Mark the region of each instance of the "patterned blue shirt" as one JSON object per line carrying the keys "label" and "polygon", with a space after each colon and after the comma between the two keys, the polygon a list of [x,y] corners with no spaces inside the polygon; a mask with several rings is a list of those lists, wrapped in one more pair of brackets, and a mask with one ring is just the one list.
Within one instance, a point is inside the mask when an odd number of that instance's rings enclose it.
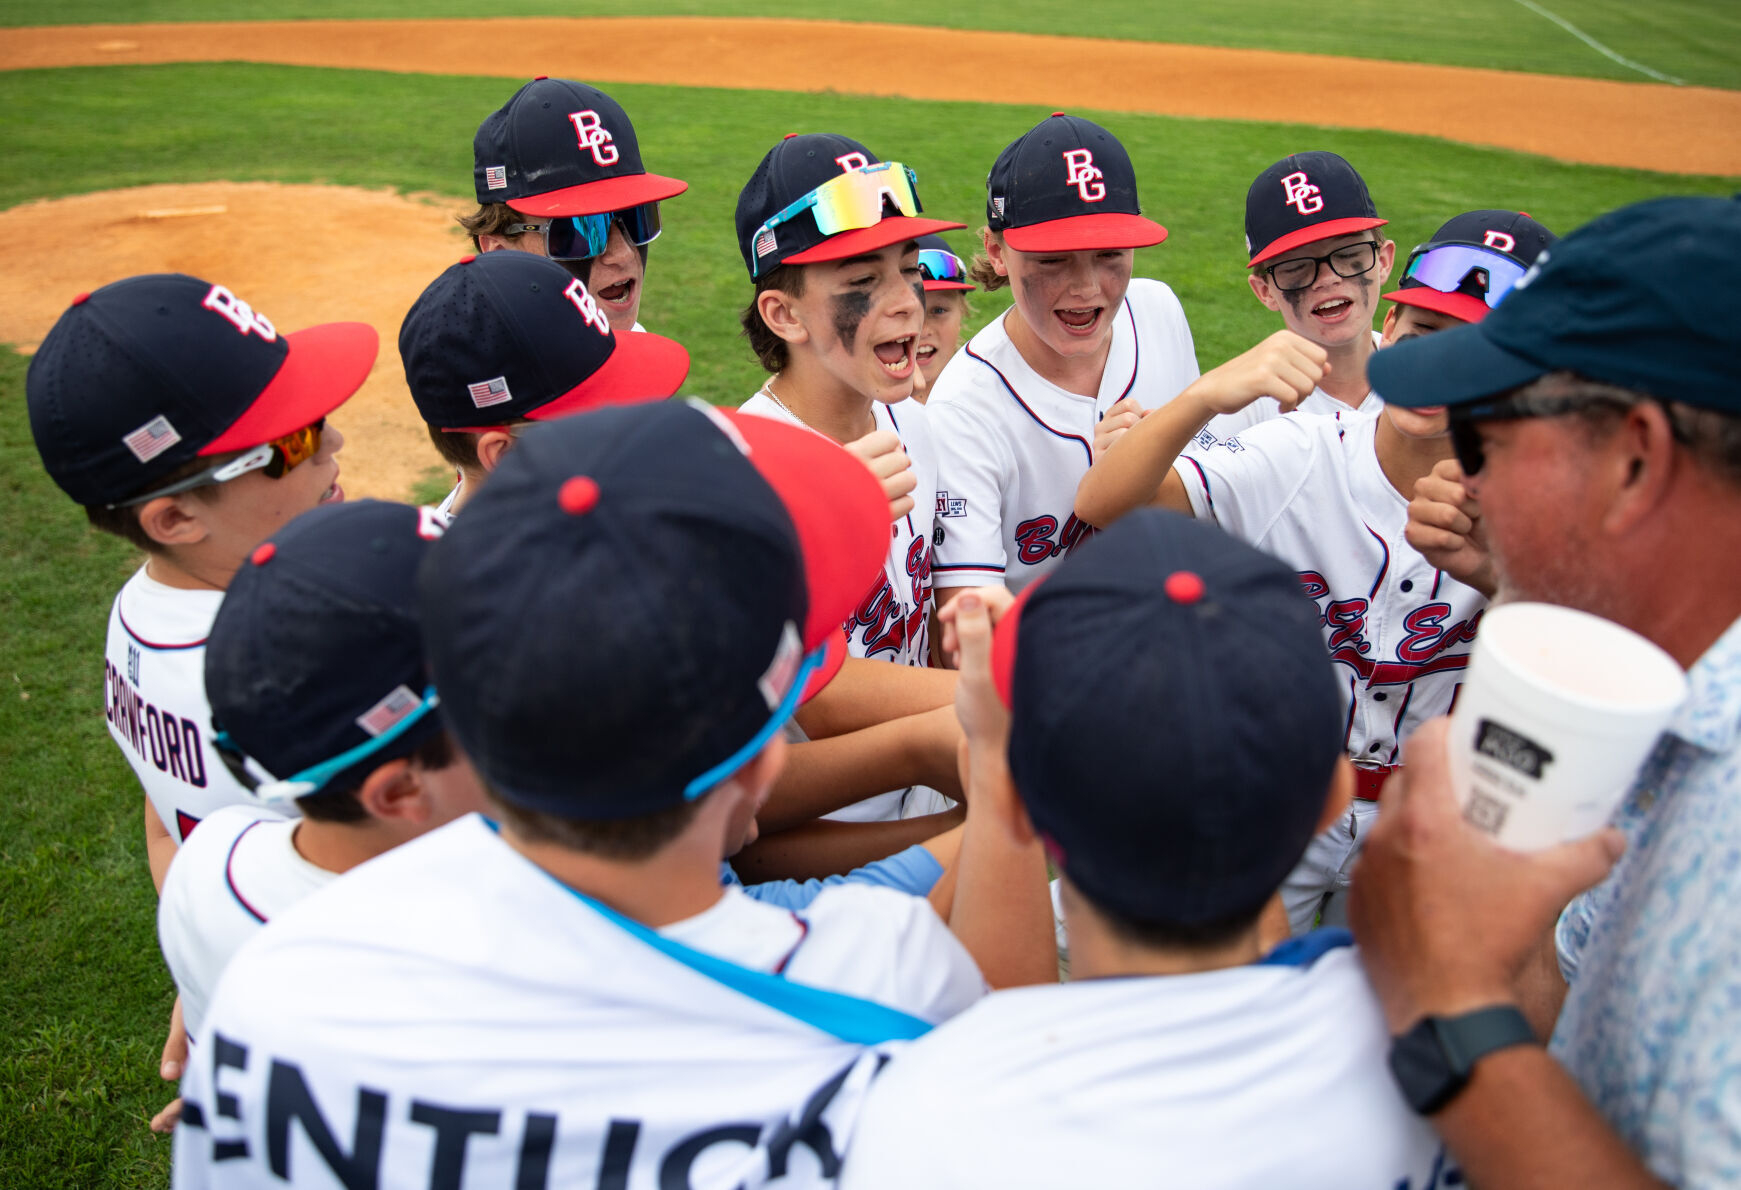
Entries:
{"label": "patterned blue shirt", "polygon": [[1690,697],[1662,737],[1614,821],[1627,837],[1627,850],[1607,881],[1571,903],[1559,922],[1556,942],[1571,987],[1550,1048],[1620,1135],[1659,1177],[1681,1187],[1741,1187],[1741,625],[1738,619],[1689,671]]}

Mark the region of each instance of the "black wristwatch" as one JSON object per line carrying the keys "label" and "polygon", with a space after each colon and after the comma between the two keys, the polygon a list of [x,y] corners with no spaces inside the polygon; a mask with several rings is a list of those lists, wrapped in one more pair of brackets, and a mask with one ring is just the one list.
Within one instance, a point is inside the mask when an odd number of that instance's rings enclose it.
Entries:
{"label": "black wristwatch", "polygon": [[1431,1115],[1446,1106],[1466,1086],[1475,1062],[1491,1052],[1516,1045],[1537,1043],[1533,1030],[1518,1008],[1500,1004],[1452,1017],[1427,1016],[1391,1043],[1389,1066],[1411,1108],[1423,1115]]}

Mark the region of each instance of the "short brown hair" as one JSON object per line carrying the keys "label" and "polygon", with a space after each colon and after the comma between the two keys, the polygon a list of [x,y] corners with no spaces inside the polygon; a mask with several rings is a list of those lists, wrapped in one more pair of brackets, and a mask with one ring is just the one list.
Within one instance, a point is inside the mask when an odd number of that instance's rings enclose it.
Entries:
{"label": "short brown hair", "polygon": [[[475,471],[481,466],[477,453],[477,436],[473,433],[461,431],[450,431],[431,425],[426,425],[428,437],[445,462],[458,469]],[[528,419],[520,417],[504,418],[499,424],[509,427],[532,424]]]}
{"label": "short brown hair", "polygon": [[[969,278],[988,293],[1009,286],[1009,276],[997,272],[987,252],[982,248],[975,252],[969,267]],[[981,244],[988,235],[996,238],[1000,244],[1004,243],[1002,235],[986,226],[980,229]]]}
{"label": "short brown hair", "polygon": [[[481,204],[473,214],[456,216],[456,220],[471,237],[474,247],[481,250],[480,237],[486,235],[510,236],[503,229],[511,225],[527,221],[527,216],[502,203]],[[529,233],[514,233],[515,236]]]}
{"label": "short brown hair", "polygon": [[788,365],[790,358],[788,344],[768,328],[758,308],[759,297],[765,292],[778,290],[795,297],[802,294],[804,287],[804,265],[781,265],[756,279],[754,296],[741,315],[742,332],[763,368],[771,374],[777,374]]}
{"label": "short brown hair", "polygon": [[[89,522],[93,527],[120,537],[143,551],[159,555],[167,553],[167,547],[149,536],[140,525],[139,512],[142,505],[130,505],[123,502],[114,507],[103,504],[82,505]],[[138,489],[125,499],[132,499],[190,477],[237,457],[241,451],[211,456],[197,457]],[[208,484],[190,489],[185,493],[204,503],[214,503],[219,499],[221,484]]]}
{"label": "short brown hair", "polygon": [[647,859],[681,835],[694,818],[702,799],[690,800],[654,813],[630,818],[604,820],[568,818],[521,807],[507,801],[486,786],[489,800],[497,817],[518,837],[532,843],[546,843],[606,860],[635,862]]}

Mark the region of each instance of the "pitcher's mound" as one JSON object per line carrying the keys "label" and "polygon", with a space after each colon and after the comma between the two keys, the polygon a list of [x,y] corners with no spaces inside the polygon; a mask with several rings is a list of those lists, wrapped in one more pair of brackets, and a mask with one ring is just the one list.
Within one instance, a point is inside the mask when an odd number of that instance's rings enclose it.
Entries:
{"label": "pitcher's mound", "polygon": [[226,286],[286,331],[339,319],[369,322],[381,336],[381,354],[366,384],[333,418],[346,435],[341,482],[349,495],[405,499],[415,482],[439,462],[406,390],[396,344],[402,318],[423,288],[471,246],[452,218],[470,207],[467,201],[343,187],[218,182],[187,185],[155,185],[31,203],[0,212],[0,241],[8,245],[0,271],[0,340],[32,352],[74,296],[127,276],[153,272],[185,272]]}

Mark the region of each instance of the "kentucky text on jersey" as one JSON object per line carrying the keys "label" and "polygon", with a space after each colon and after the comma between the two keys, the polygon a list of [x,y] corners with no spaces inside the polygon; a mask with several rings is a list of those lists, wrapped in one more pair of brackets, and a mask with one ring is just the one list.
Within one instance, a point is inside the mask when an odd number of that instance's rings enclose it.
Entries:
{"label": "kentucky text on jersey", "polygon": [[105,658],[106,719],[140,758],[147,759],[160,771],[197,788],[205,788],[207,784],[203,741],[200,729],[193,719],[160,709],[143,698],[130,682]]}
{"label": "kentucky text on jersey", "polygon": [[[691,1186],[694,1167],[720,1145],[759,1156],[760,1182],[800,1172],[831,1180],[840,1172],[842,1153],[824,1115],[858,1063],[849,1064],[812,1093],[797,1114],[773,1124],[730,1120],[657,1142],[662,1148],[650,1154],[645,1121],[613,1117],[578,1121],[554,1111],[497,1106],[486,1103],[444,1104],[357,1085],[344,1105],[318,1102],[300,1065],[215,1032],[210,1050],[211,1103],[184,1102],[182,1126],[210,1132],[213,1165],[231,1162],[263,1163],[278,1180],[314,1184],[300,1163],[317,1158],[346,1190],[380,1186],[385,1153],[404,1174],[408,1149],[427,1155],[429,1187],[456,1187],[468,1184],[467,1173],[516,1190],[542,1190],[556,1184],[581,1189],[570,1175],[551,1182],[553,1157],[561,1147],[563,1168],[592,1164],[576,1147],[599,1135],[594,1190],[620,1190],[628,1185],[632,1168],[656,1157],[658,1186],[678,1190]],[[243,1119],[242,1098],[223,1090],[230,1071],[241,1074],[265,1064],[264,1153],[257,1152],[247,1137],[260,1137],[256,1122]],[[333,1122],[349,1119],[349,1136]]]}

